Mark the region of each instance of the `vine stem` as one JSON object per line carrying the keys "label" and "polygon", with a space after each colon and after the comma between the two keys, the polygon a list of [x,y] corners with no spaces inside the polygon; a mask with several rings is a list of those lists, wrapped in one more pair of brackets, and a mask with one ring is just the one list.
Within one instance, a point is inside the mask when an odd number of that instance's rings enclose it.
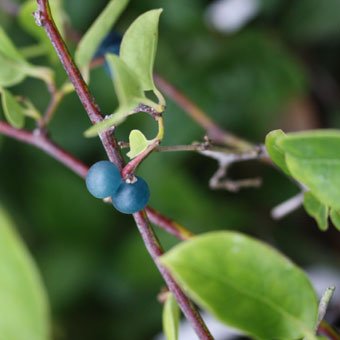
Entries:
{"label": "vine stem", "polygon": [[[91,121],[94,124],[102,120],[102,116],[100,110],[93,97],[79,70],[75,64],[54,22],[51,14],[48,0],[37,0],[38,9],[35,15],[37,24],[43,27],[55,49],[60,60],[65,70],[77,93],[79,98]],[[159,263],[158,258],[163,252],[162,248],[155,234],[150,225],[145,210],[134,214],[133,216],[147,249],[159,270],[170,291],[173,293],[186,318],[190,321],[200,339],[213,339],[213,338],[196,308],[182,291],[168,271]],[[109,131],[100,135],[102,143],[110,160],[116,164],[122,170],[124,163],[115,139]]]}

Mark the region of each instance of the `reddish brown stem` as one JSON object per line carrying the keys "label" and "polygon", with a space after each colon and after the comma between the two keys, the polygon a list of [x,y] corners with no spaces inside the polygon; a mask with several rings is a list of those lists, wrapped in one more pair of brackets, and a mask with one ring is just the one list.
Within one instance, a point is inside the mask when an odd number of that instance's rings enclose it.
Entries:
{"label": "reddish brown stem", "polygon": [[228,145],[238,149],[245,149],[254,147],[250,143],[222,129],[200,108],[187,97],[172,85],[159,75],[154,76],[157,87],[162,92],[171,99],[179,106],[195,121],[205,130],[208,136],[213,142]]}
{"label": "reddish brown stem", "polygon": [[[92,123],[96,123],[102,120],[102,115],[88,87],[75,64],[55,24],[51,15],[48,0],[37,0],[39,10],[36,14],[37,23],[43,26],[53,45],[63,66],[71,81]],[[160,265],[157,259],[162,250],[144,212],[140,212],[133,215],[146,247],[159,269],[164,280],[175,297],[186,318],[190,321],[200,339],[213,339],[203,320],[197,310],[177,285],[170,274]],[[110,160],[117,164],[121,169],[124,163],[114,138],[110,133],[103,133],[100,137]]]}
{"label": "reddish brown stem", "polygon": [[[0,134],[4,135],[19,141],[36,147],[64,165],[82,178],[85,178],[88,171],[88,166],[62,148],[51,141],[37,130],[37,133],[32,133],[29,131],[17,129],[4,122],[0,122]],[[146,211],[149,218],[152,223],[181,240],[185,240],[194,234],[176,222],[163,215],[151,207],[147,207]]]}

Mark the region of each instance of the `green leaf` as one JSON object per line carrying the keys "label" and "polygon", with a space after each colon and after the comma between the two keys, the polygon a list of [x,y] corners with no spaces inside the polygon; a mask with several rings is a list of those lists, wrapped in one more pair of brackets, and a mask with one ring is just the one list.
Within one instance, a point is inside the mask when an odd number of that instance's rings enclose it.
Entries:
{"label": "green leaf", "polygon": [[177,340],[178,338],[178,328],[180,315],[180,311],[177,303],[175,298],[174,297],[171,293],[169,293],[163,307],[163,331],[165,335],[167,340]]}
{"label": "green leaf", "polygon": [[0,86],[7,87],[15,85],[23,81],[26,76],[26,73],[23,67],[26,63],[24,59],[19,52],[15,47],[0,25]]}
{"label": "green leaf", "polygon": [[25,108],[22,107],[18,102],[14,96],[8,91],[4,89],[1,89],[0,91],[2,95],[2,105],[5,116],[7,120],[13,127],[17,128],[21,128],[24,126],[25,120]]}
{"label": "green leaf", "polygon": [[278,140],[278,145],[285,153],[285,159],[289,170],[292,176],[307,187],[322,203],[335,209],[340,211],[340,152],[340,130],[316,130],[312,131],[287,134],[286,138]]}
{"label": "green leaf", "polygon": [[75,55],[75,60],[79,68],[82,69],[89,65],[98,48],[102,41],[109,32],[116,21],[127,5],[130,0],[111,0],[100,15],[95,21],[83,37],[78,45]]}
{"label": "green leaf", "polygon": [[328,229],[328,207],[320,202],[311,192],[306,192],[304,195],[304,200],[303,204],[305,209],[307,213],[317,221],[318,226],[320,230],[325,231]]}
{"label": "green leaf", "polygon": [[141,103],[152,105],[149,99],[146,98],[137,77],[131,69],[117,56],[112,54],[107,54],[106,59],[111,72],[116,75],[113,80],[115,91],[117,95],[119,106],[115,113],[107,118],[91,127],[84,133],[86,137],[93,137],[115,125],[122,123],[127,117],[127,116],[132,114],[134,109]]}
{"label": "green leaf", "polygon": [[265,141],[265,145],[268,153],[270,157],[277,166],[288,175],[290,175],[289,169],[287,167],[284,152],[277,144],[279,140],[285,138],[286,134],[281,130],[274,130],[267,134]]}
{"label": "green leaf", "polygon": [[137,75],[144,91],[153,90],[155,89],[153,78],[153,70],[155,57],[157,48],[158,34],[158,27],[159,19],[162,9],[155,10],[152,10],[145,13],[140,16],[133,22],[124,35],[121,45],[120,52],[120,56],[124,61]]}
{"label": "green leaf", "polygon": [[108,117],[104,119],[100,122],[92,126],[84,132],[84,136],[87,137],[94,137],[103,132],[109,129],[114,126],[116,126],[123,122],[126,118],[130,109],[128,107],[126,108],[122,107],[124,108],[121,108],[116,112]]}
{"label": "green leaf", "polygon": [[133,107],[138,105],[139,103],[145,96],[140,84],[138,76],[134,72],[122,59],[117,56],[112,54],[107,54],[106,59],[111,72],[116,75],[113,79],[115,91],[117,95],[120,106],[125,106],[133,108]]}
{"label": "green leaf", "polygon": [[49,339],[50,331],[49,309],[46,294],[36,267],[31,257],[26,248],[15,231],[12,223],[6,213],[0,207],[0,302],[0,321],[1,339],[26,340],[45,340]]}
{"label": "green leaf", "polygon": [[333,209],[331,209],[330,212],[330,217],[332,222],[336,229],[340,231],[340,212]]}
{"label": "green leaf", "polygon": [[[37,2],[34,0],[29,0],[21,5],[19,13],[17,17],[20,25],[25,31],[36,39],[53,61],[55,61],[58,59],[53,47],[49,39],[44,30],[37,26],[34,19],[33,14],[37,9]],[[53,17],[57,27],[62,36],[64,36],[64,28],[65,14],[63,10],[62,1],[60,0],[55,0],[50,2],[50,6]]]}
{"label": "green leaf", "polygon": [[142,132],[138,130],[132,130],[130,133],[129,137],[130,151],[127,155],[130,159],[134,158],[145,150],[146,150],[149,145],[149,142]]}
{"label": "green leaf", "polygon": [[29,64],[23,57],[6,34],[4,30],[0,27],[0,87],[9,87],[17,84],[21,82],[28,76],[40,79],[44,81],[49,84],[51,84],[53,78],[53,74],[52,70],[46,67],[40,67]]}
{"label": "green leaf", "polygon": [[196,237],[177,246],[161,257],[161,262],[174,276],[182,287],[196,303],[206,309],[223,322],[259,339],[296,339],[301,338],[316,339],[313,330],[316,322],[318,305],[316,295],[308,278],[303,272],[285,257],[269,246],[250,237],[234,232],[222,232],[209,233]]}

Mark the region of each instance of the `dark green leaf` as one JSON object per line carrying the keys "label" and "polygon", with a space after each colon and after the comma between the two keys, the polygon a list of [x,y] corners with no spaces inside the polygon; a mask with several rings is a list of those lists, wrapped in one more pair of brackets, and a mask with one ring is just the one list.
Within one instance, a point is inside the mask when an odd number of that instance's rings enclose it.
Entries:
{"label": "dark green leaf", "polygon": [[307,187],[322,203],[335,209],[340,211],[340,152],[340,130],[316,130],[312,131],[287,134],[286,138],[278,140],[278,145],[285,153],[285,159],[290,172],[292,176]]}
{"label": "dark green leaf", "polygon": [[152,10],[145,13],[140,16],[134,21],[126,32],[121,43],[120,55],[122,59],[136,74],[140,81],[143,90],[146,91],[155,89],[153,78],[153,70],[155,57],[157,48],[158,34],[158,27],[159,19],[162,9]]}
{"label": "dark green leaf", "polygon": [[100,15],[92,25],[83,37],[78,46],[75,55],[75,60],[79,68],[86,68],[89,64],[94,56],[96,51],[104,38],[110,31],[112,27],[129,2],[129,0],[111,0]]}
{"label": "dark green leaf", "polygon": [[1,302],[0,307],[0,327],[2,339],[25,340],[48,340],[50,335],[49,314],[47,298],[40,278],[36,267],[31,257],[26,248],[15,231],[12,223],[4,211],[0,207],[0,298]]}
{"label": "dark green leaf", "polygon": [[0,90],[2,98],[2,105],[5,116],[7,120],[13,127],[17,128],[21,128],[24,126],[25,120],[25,109],[21,106],[13,95],[8,91],[4,89]]}
{"label": "dark green leaf", "polygon": [[300,338],[315,339],[314,331],[317,315],[317,298],[309,280],[305,274],[289,260],[272,248],[250,237],[234,232],[212,232],[192,239],[177,246],[163,256],[161,261],[171,272],[183,288],[195,302],[205,308],[223,322],[257,338],[264,339],[296,339]]}
{"label": "dark green leaf", "polygon": [[169,293],[163,307],[163,331],[165,335],[167,340],[177,340],[178,338],[178,327],[180,315],[180,311],[177,303],[175,298],[174,297],[171,293]]}
{"label": "dark green leaf", "polygon": [[320,202],[311,192],[306,192],[304,195],[304,207],[307,213],[316,220],[320,230],[324,231],[328,229],[328,207]]}
{"label": "dark green leaf", "polygon": [[274,130],[269,133],[266,137],[265,143],[267,151],[270,157],[277,166],[288,175],[290,175],[289,171],[286,164],[284,152],[278,145],[277,143],[278,141],[286,136],[282,130]]}

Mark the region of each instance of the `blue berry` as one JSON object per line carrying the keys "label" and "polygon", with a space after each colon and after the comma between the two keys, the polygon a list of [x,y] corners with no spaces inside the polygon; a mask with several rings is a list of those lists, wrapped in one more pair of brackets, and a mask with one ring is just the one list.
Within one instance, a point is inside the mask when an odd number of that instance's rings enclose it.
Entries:
{"label": "blue berry", "polygon": [[86,185],[88,190],[94,197],[102,199],[108,197],[113,196],[121,183],[122,179],[118,168],[112,163],[108,161],[99,161],[90,168],[86,177]]}
{"label": "blue berry", "polygon": [[137,176],[137,181],[133,183],[122,182],[115,194],[112,198],[113,206],[119,211],[126,214],[132,214],[144,209],[148,202],[150,197],[150,193],[148,185],[143,179]]}

